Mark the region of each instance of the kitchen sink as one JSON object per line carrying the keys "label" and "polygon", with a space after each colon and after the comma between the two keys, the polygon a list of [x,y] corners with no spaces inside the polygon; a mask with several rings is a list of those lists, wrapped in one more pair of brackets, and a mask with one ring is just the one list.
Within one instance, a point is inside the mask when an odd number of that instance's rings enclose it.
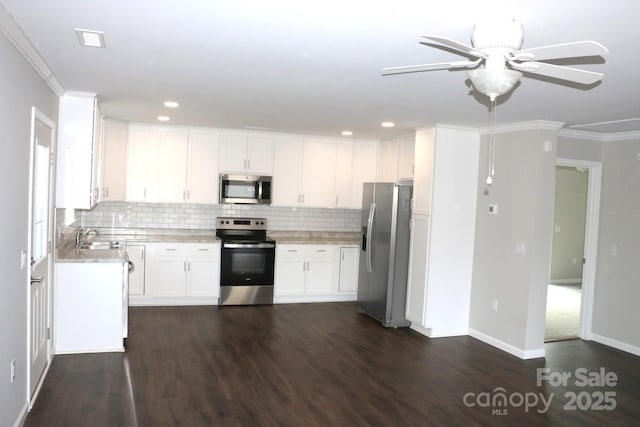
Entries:
{"label": "kitchen sink", "polygon": [[101,250],[109,250],[120,249],[124,246],[122,242],[118,241],[93,241],[89,242],[83,242],[78,245],[78,249]]}

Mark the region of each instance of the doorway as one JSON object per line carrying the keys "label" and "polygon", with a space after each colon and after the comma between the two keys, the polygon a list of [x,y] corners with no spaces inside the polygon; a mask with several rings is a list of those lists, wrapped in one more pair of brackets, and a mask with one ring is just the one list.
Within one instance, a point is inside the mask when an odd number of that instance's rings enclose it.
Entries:
{"label": "doorway", "polygon": [[597,244],[597,226],[598,220],[601,165],[595,162],[561,159],[557,160],[553,239],[547,297],[545,328],[545,342],[579,338],[590,339],[595,275],[595,260]]}
{"label": "doorway", "polygon": [[28,400],[32,406],[51,359],[50,330],[51,318],[52,237],[53,199],[53,172],[55,123],[40,112],[34,106],[32,110],[31,131],[30,196],[29,241],[27,257],[31,264],[28,292],[28,328],[29,332],[28,347]]}

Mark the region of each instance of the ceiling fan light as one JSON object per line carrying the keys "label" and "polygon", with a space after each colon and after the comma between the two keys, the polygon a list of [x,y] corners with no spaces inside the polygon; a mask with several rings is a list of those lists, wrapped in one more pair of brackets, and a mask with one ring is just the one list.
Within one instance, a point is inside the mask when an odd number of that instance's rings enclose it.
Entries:
{"label": "ceiling fan light", "polygon": [[467,75],[476,90],[483,94],[488,96],[493,101],[497,97],[510,91],[523,75],[521,72],[507,69],[495,70],[485,68],[468,71]]}

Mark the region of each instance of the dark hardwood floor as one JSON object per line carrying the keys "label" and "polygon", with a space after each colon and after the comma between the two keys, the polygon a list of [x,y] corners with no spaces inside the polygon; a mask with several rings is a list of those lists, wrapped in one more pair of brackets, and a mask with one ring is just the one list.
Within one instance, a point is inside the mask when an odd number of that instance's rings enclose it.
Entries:
{"label": "dark hardwood floor", "polygon": [[[547,358],[524,361],[469,337],[430,339],[408,329],[386,329],[372,319],[357,313],[353,303],[328,303],[242,307],[135,307],[130,309],[130,333],[126,353],[111,353],[56,356],[25,426],[359,426],[586,425],[637,426],[640,419],[640,358],[594,343],[576,340],[546,344]],[[581,386],[574,375],[577,368],[585,368],[588,373],[600,372],[601,367],[618,375],[616,386]],[[567,410],[565,393],[577,393],[579,406],[591,407],[605,391],[616,393],[598,406],[616,405],[614,410]],[[546,367],[553,373],[571,372],[566,386],[536,385],[536,369]],[[533,406],[533,396],[549,398],[553,394],[548,411],[541,402]],[[501,403],[498,387],[507,398],[506,406]],[[528,399],[532,405],[527,411],[521,399]]]}

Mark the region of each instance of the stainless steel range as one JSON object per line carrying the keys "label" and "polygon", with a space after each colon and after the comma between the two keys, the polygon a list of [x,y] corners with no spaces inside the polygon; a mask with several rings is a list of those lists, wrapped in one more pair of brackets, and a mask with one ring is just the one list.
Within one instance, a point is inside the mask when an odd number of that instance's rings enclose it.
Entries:
{"label": "stainless steel range", "polygon": [[273,304],[275,246],[275,241],[266,237],[267,223],[266,218],[253,218],[217,217],[216,236],[222,240],[220,290],[220,305],[242,305]]}

